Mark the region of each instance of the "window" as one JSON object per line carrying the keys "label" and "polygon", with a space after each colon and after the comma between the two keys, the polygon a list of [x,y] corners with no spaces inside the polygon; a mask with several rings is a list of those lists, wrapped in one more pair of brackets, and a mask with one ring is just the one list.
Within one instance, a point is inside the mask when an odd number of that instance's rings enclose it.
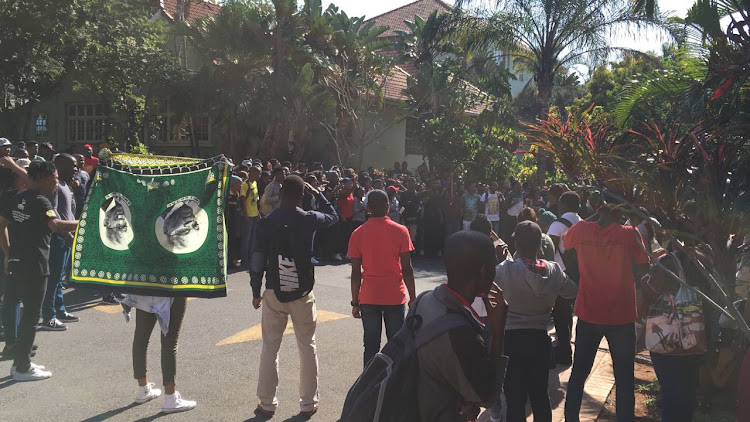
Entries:
{"label": "window", "polygon": [[419,138],[420,130],[420,122],[413,118],[407,118],[406,123],[405,148],[405,154],[409,155],[410,154],[419,155],[423,155],[423,145],[421,139]]}
{"label": "window", "polygon": [[[184,116],[179,120],[175,111],[171,108],[169,100],[160,100],[156,102],[156,111],[159,129],[154,135],[156,142],[163,144],[190,144],[190,123],[189,116]],[[210,139],[210,121],[207,111],[193,116],[193,130],[198,143],[203,144],[208,144]]]}
{"label": "window", "polygon": [[36,136],[40,137],[47,136],[48,132],[47,118],[47,114],[40,113],[36,115],[35,124],[35,132]]}
{"label": "window", "polygon": [[109,109],[106,104],[69,104],[67,107],[67,116],[68,138],[69,142],[98,142],[105,141],[108,131],[108,113]]}

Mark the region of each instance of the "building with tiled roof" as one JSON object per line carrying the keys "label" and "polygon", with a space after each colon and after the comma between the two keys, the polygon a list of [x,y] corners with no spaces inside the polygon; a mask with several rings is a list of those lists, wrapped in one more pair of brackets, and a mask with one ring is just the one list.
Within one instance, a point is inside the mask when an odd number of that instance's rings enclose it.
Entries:
{"label": "building with tiled roof", "polygon": [[418,0],[413,2],[371,18],[366,22],[375,21],[378,26],[388,26],[389,30],[380,35],[381,38],[388,38],[397,36],[397,31],[409,31],[404,21],[414,21],[414,15],[426,19],[436,10],[442,13],[454,10],[450,5],[440,0]]}
{"label": "building with tiled roof", "polygon": [[[213,16],[220,10],[220,6],[213,2],[201,0],[185,0],[185,22],[190,25],[199,19]],[[176,20],[177,14],[177,0],[158,0],[158,9],[168,19],[173,21]]]}

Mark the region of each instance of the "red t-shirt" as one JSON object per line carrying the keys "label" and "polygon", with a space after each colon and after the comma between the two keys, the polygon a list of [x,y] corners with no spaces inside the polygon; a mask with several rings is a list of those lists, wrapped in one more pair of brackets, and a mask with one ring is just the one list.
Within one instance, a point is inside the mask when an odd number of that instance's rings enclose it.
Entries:
{"label": "red t-shirt", "polygon": [[649,263],[648,257],[641,248],[642,240],[637,230],[633,227],[614,224],[604,227],[595,222],[582,221],[572,226],[564,236],[565,250],[576,249],[580,274],[579,289],[574,312],[580,319],[589,323],[605,325],[618,325],[635,322],[637,318],[635,284],[631,265]]}
{"label": "red t-shirt", "polygon": [[350,219],[353,217],[354,209],[354,200],[353,193],[349,193],[348,196],[339,196],[338,201],[338,205],[339,217],[344,218]]}
{"label": "red t-shirt", "polygon": [[84,158],[84,165],[82,170],[86,171],[87,173],[92,174],[99,162],[99,158],[91,156],[93,157],[89,158]]}
{"label": "red t-shirt", "polygon": [[347,255],[352,258],[361,258],[363,273],[362,282],[358,299],[361,304],[382,305],[400,305],[407,302],[406,289],[403,280],[400,253],[414,251],[408,229],[404,226],[394,222],[388,216],[378,218],[371,218],[353,232],[349,244]]}

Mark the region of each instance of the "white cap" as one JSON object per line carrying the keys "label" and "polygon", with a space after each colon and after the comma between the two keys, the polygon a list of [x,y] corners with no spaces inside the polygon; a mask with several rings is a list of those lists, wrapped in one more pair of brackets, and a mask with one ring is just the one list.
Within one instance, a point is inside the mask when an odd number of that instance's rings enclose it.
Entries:
{"label": "white cap", "polygon": [[10,146],[11,144],[11,142],[6,138],[0,138],[0,147],[6,146]]}

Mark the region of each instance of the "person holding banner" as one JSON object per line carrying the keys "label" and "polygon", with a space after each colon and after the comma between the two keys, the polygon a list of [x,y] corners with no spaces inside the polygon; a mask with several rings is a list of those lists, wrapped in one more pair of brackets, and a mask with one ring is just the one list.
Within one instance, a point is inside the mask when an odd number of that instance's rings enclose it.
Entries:
{"label": "person holding banner", "polygon": [[[19,298],[23,304],[23,312],[17,331],[16,342],[12,347],[14,358],[11,375],[15,381],[35,381],[50,378],[52,373],[41,366],[33,364],[30,360],[36,332],[36,326],[40,317],[49,274],[49,264],[50,242],[52,233],[66,233],[75,231],[79,220],[61,220],[47,197],[53,194],[58,185],[58,174],[53,162],[35,161],[29,166],[28,175],[31,180],[30,188],[19,193],[13,200],[3,204],[0,210],[0,245],[6,257],[4,270],[10,277],[6,292],[8,299],[7,303],[15,303]],[[4,321],[7,325],[13,321]]]}

